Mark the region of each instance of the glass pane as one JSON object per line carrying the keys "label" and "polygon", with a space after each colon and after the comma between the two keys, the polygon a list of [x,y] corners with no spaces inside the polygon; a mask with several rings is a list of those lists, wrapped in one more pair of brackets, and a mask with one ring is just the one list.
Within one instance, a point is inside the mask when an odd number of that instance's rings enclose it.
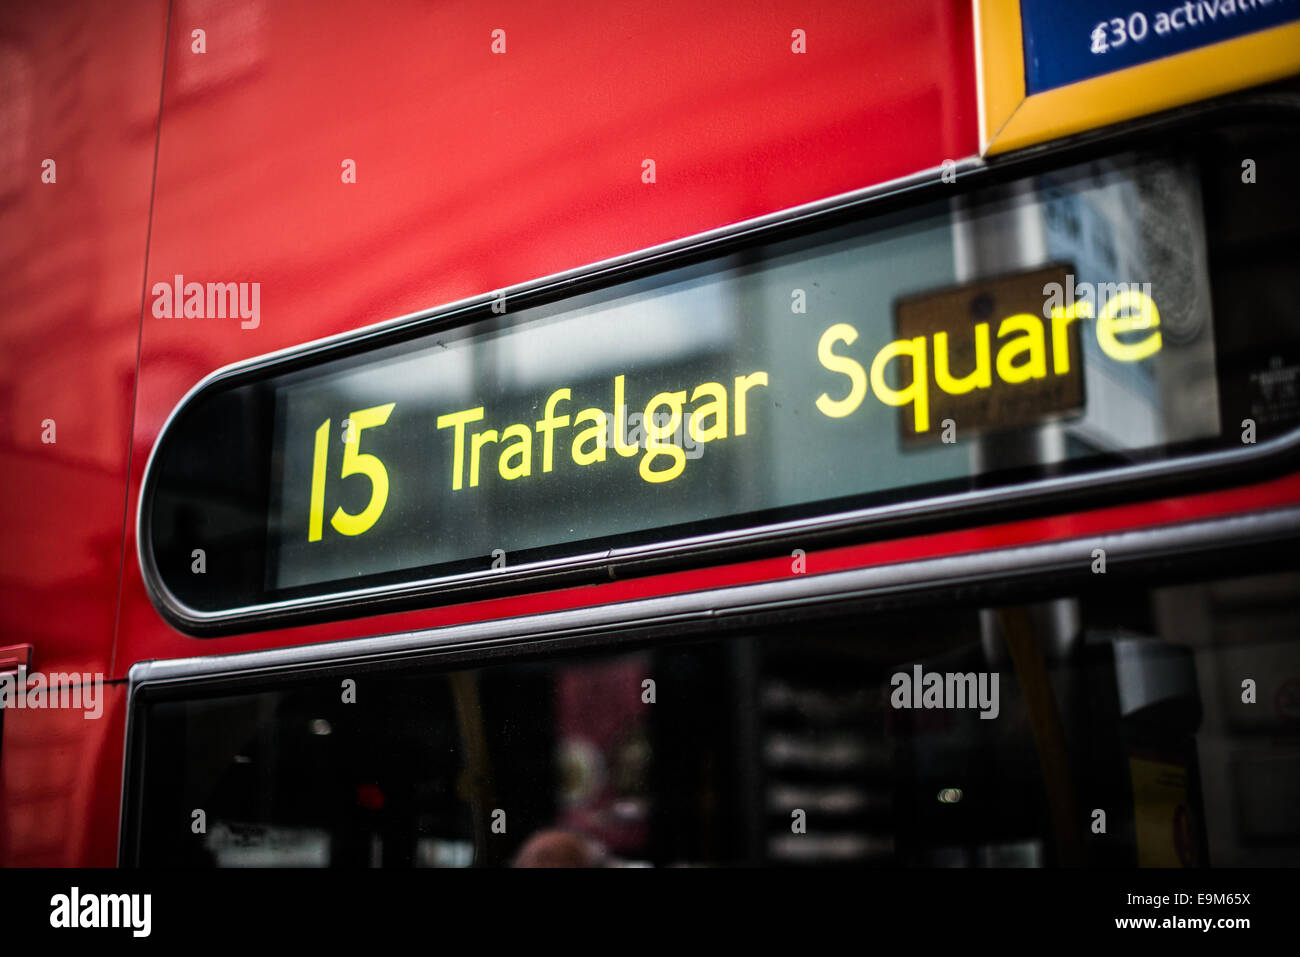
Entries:
{"label": "glass pane", "polygon": [[[817,503],[872,504],[904,488],[913,497],[1071,460],[1113,463],[1220,438],[1221,424],[1206,229],[1198,166],[1193,160],[1143,153],[1088,163],[993,190],[754,249],[736,255],[483,321],[473,327],[286,376],[275,384],[278,446],[283,452],[269,528],[275,549],[267,587],[273,590],[477,558],[643,533],[812,507]],[[375,484],[368,478],[346,479],[344,424],[354,411],[379,409],[358,445],[385,465],[383,508],[370,523]],[[647,433],[658,413],[666,424],[656,448]],[[346,516],[366,515],[361,532]]]}
{"label": "glass pane", "polygon": [[[600,865],[1133,866],[1300,864],[1300,573],[1290,572],[1156,588],[1136,584],[1025,605],[919,610],[896,616],[815,617],[741,635],[531,659],[451,672],[406,669],[300,681],[244,694],[156,702],[147,707],[141,857],[147,864],[347,866]],[[205,833],[193,833],[194,809],[204,811]]]}

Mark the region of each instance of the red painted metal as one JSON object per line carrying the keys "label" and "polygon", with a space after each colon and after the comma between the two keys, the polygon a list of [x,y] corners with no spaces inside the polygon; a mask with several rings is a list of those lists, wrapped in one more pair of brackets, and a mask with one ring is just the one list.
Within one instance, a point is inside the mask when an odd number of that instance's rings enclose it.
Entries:
{"label": "red painted metal", "polygon": [[[125,503],[140,316],[167,9],[164,1],[105,5],[87,1],[57,5],[35,2],[0,4],[0,385],[0,643],[31,645],[30,668],[44,672],[107,673],[110,669],[122,564]],[[0,752],[0,865],[114,863],[124,713],[120,703],[97,720],[85,720],[80,711],[5,711]]]}
{"label": "red painted metal", "polygon": [[29,669],[31,665],[32,645],[27,643],[0,647],[0,674],[11,672],[15,673],[21,669]]}
{"label": "red painted metal", "polygon": [[[179,5],[172,22],[149,266],[149,284],[173,279],[261,282],[261,325],[244,331],[236,321],[144,318],[130,490],[132,516],[147,455],[167,415],[195,381],[224,364],[914,172],[977,151],[972,30],[967,2],[916,2],[874,5],[809,3],[705,4],[676,0],[662,4],[603,4],[598,14],[521,5],[485,13],[478,4],[396,4],[360,18],[343,6],[254,4],[238,22],[207,29],[207,54],[192,54],[191,30],[201,25]],[[657,585],[631,583],[198,643],[164,625],[144,592],[137,563],[126,563],[114,674],[122,676],[133,661],[319,641],[607,600]],[[666,580],[670,587],[702,588],[733,573],[721,569]],[[506,30],[506,54],[491,53],[491,31]],[[356,160],[357,183],[342,184],[341,163]],[[791,52],[794,29],[806,31],[808,53]],[[642,183],[642,160],[656,160],[656,183]]]}

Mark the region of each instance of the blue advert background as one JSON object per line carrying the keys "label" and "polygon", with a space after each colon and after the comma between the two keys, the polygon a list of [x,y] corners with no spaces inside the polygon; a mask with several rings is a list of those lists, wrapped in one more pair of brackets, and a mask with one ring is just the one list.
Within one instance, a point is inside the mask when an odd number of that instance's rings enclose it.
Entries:
{"label": "blue advert background", "polygon": [[1148,0],[1021,0],[1027,94],[1033,94],[1300,19],[1300,0],[1162,0],[1153,3]]}

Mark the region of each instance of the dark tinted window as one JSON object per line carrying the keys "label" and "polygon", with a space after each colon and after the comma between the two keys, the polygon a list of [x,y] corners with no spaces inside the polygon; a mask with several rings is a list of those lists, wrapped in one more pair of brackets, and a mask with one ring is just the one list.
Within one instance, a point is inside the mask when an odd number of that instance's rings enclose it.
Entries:
{"label": "dark tinted window", "polygon": [[155,698],[145,706],[139,861],[171,865],[467,866],[518,863],[955,865],[1224,865],[1300,863],[1300,573],[1287,573],[1157,588],[1120,584],[1091,594],[998,608],[935,608],[903,614],[805,618],[742,634],[538,657],[518,656],[478,668],[361,670],[217,696]]}

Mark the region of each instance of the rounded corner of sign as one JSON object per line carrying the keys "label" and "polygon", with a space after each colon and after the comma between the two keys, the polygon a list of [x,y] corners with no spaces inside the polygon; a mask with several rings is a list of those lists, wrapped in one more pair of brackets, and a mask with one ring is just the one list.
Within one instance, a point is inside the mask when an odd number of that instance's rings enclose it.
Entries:
{"label": "rounded corner of sign", "polygon": [[144,567],[145,589],[154,608],[163,620],[175,630],[189,637],[204,637],[200,632],[202,621],[189,613],[185,606],[172,595],[161,579]]}

